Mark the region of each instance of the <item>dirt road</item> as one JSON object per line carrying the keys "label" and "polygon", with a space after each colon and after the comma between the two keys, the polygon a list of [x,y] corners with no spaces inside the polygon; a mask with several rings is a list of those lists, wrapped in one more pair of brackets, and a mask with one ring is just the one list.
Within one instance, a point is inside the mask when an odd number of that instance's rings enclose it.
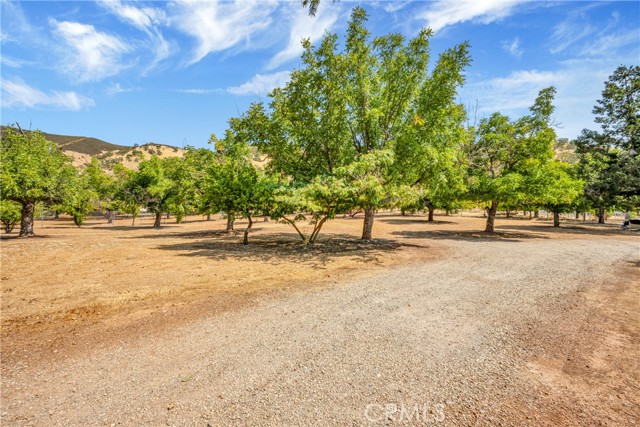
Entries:
{"label": "dirt road", "polygon": [[[99,425],[116,426],[158,425],[195,426],[391,426],[395,425],[490,426],[630,426],[640,424],[640,249],[638,236],[569,229],[559,230],[512,221],[491,239],[460,228],[461,217],[434,228],[398,217],[387,217],[384,236],[406,246],[411,255],[383,265],[371,265],[369,272],[359,276],[324,264],[309,268],[331,272],[319,286],[295,286],[295,277],[282,277],[287,289],[254,294],[253,302],[222,311],[200,297],[173,310],[161,305],[158,311],[172,327],[155,329],[156,323],[136,323],[137,328],[102,340],[97,336],[79,335],[72,347],[50,347],[51,355],[39,347],[31,358],[28,348],[10,344],[2,365],[2,425],[75,426]],[[102,331],[100,316],[87,331]],[[170,323],[181,316],[188,321]]]}

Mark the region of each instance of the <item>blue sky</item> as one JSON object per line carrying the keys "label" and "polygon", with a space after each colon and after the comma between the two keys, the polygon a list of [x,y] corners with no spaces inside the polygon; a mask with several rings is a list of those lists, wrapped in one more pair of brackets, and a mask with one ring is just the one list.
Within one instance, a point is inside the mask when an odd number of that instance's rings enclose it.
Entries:
{"label": "blue sky", "polygon": [[559,137],[575,138],[583,128],[596,128],[591,112],[608,77],[620,65],[637,65],[640,61],[640,1],[611,2],[484,0],[386,1],[322,1],[316,18],[309,17],[298,1],[200,1],[152,2],[134,1],[17,2],[1,0],[1,122],[53,133],[97,137],[116,144],[130,145],[153,142],[177,146],[205,147],[211,132],[222,136],[229,118],[241,114],[253,100],[266,100],[270,89],[287,81],[288,73],[299,65],[302,37],[318,42],[326,31],[344,34],[351,8],[359,4],[370,14],[369,29],[375,35],[397,32],[411,38],[423,27],[431,27],[435,32],[430,44],[433,56],[463,41],[470,41],[472,62],[458,100],[469,107],[472,119],[487,116],[496,110],[515,118],[525,113],[540,89],[552,85],[557,88],[555,120]]}

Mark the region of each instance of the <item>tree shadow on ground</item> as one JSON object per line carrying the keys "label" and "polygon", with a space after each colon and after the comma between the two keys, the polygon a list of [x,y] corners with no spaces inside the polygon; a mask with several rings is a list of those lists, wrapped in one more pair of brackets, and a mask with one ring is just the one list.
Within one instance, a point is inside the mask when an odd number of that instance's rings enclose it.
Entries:
{"label": "tree shadow on ground", "polygon": [[414,217],[416,218],[409,217],[404,218],[398,218],[380,219],[380,222],[383,222],[394,225],[422,224],[431,224],[435,225],[448,224],[457,224],[457,222],[451,221],[436,220],[429,222],[427,218]]}
{"label": "tree shadow on ground", "polygon": [[[272,233],[262,236],[251,236],[249,245],[243,245],[239,236],[227,235],[220,237],[220,232],[208,232],[204,233],[185,233],[180,237],[191,238],[187,235],[199,234],[195,237],[208,240],[194,240],[182,243],[158,245],[157,249],[183,252],[180,256],[195,257],[201,256],[217,260],[224,260],[233,258],[254,260],[260,262],[268,262],[273,264],[297,262],[316,268],[320,268],[335,259],[348,258],[353,261],[365,263],[375,263],[380,262],[383,256],[402,247],[415,246],[420,245],[404,244],[394,240],[382,239],[376,239],[370,242],[364,242],[350,235],[342,234],[333,234],[317,241],[313,244],[304,245],[294,233]],[[419,246],[425,248],[429,246]]]}
{"label": "tree shadow on ground", "polygon": [[44,239],[51,238],[51,236],[44,234],[37,234],[29,236],[24,237],[20,237],[18,233],[19,232],[13,232],[8,234],[3,232],[0,235],[0,241],[21,240],[40,239]]}
{"label": "tree shadow on ground", "polygon": [[[150,231],[155,230],[164,230],[168,229],[179,228],[179,225],[162,225],[159,229],[155,229],[150,225],[133,225],[135,226],[127,225],[105,225],[103,226],[97,226],[87,227],[87,229],[98,230],[126,231],[142,230],[146,230]],[[156,235],[159,237],[161,235]]]}
{"label": "tree shadow on ground", "polygon": [[460,231],[438,230],[423,230],[419,231],[396,231],[391,234],[405,238],[418,239],[453,240],[458,240],[474,242],[487,242],[491,241],[512,242],[520,242],[524,240],[539,239],[544,239],[549,238],[542,234],[501,231],[497,231],[493,233],[488,233],[481,231]]}
{"label": "tree shadow on ground", "polygon": [[[149,234],[127,237],[129,239],[162,239],[166,238],[168,239],[172,238],[181,239],[202,239],[206,238],[211,239],[211,238],[220,239],[236,239],[241,238],[245,230],[241,228],[236,228],[235,230],[229,231],[219,229],[179,232],[164,234]],[[263,229],[263,227],[253,227],[250,231],[250,239],[254,237],[251,235]]]}

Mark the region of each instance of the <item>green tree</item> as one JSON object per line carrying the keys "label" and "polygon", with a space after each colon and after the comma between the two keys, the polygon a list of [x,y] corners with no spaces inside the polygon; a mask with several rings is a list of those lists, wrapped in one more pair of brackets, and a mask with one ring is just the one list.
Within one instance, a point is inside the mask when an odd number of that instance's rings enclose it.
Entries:
{"label": "green tree", "polygon": [[592,111],[596,116],[595,122],[602,124],[602,131],[584,130],[576,141],[577,151],[583,176],[586,182],[585,189],[585,197],[597,210],[599,224],[605,222],[605,211],[615,207],[629,208],[640,205],[640,66],[627,67],[622,65],[609,78],[602,93],[602,97]]}
{"label": "green tree", "polygon": [[471,141],[468,147],[469,164],[468,187],[472,198],[489,204],[485,232],[493,232],[496,213],[501,202],[507,202],[512,205],[517,205],[539,195],[540,188],[535,189],[530,185],[532,176],[536,176],[552,158],[552,145],[555,140],[555,133],[551,127],[551,115],[554,109],[552,103],[555,92],[554,87],[541,90],[534,104],[530,109],[531,114],[514,122],[504,115],[496,113],[480,122],[475,139]]}
{"label": "green tree", "polygon": [[148,160],[140,162],[138,172],[131,176],[132,180],[127,186],[127,195],[133,196],[133,200],[139,200],[144,207],[155,215],[153,228],[159,228],[161,224],[162,214],[168,212],[176,214],[178,221],[182,219],[189,208],[195,189],[191,175],[183,158],[171,157],[162,159],[154,155]]}
{"label": "green tree", "polygon": [[185,154],[185,163],[190,172],[193,183],[193,202],[199,214],[207,215],[207,219],[210,219],[211,215],[216,213],[215,208],[207,203],[207,200],[205,195],[208,170],[216,160],[215,154],[212,150],[205,148],[196,149],[190,147]]}
{"label": "green tree", "polygon": [[140,208],[144,202],[144,189],[139,185],[138,176],[138,172],[127,168],[120,163],[115,165],[114,172],[116,178],[115,183],[116,185],[114,198],[119,211],[132,215],[132,226],[135,226],[135,221],[140,212]]}
{"label": "green tree", "polygon": [[169,157],[161,160],[167,178],[172,182],[165,203],[165,208],[167,212],[173,213],[176,217],[176,222],[181,223],[188,212],[197,207],[197,198],[198,194],[195,179],[194,171],[190,163],[183,158],[173,157]]}
{"label": "green tree", "polygon": [[0,222],[6,234],[11,233],[15,226],[21,219],[21,205],[17,203],[10,200],[2,200],[0,203]]}
{"label": "green tree", "polygon": [[111,224],[119,207],[116,197],[117,186],[116,177],[105,172],[97,158],[92,158],[89,164],[85,166],[83,174],[86,178],[89,188],[95,193],[95,197],[97,201],[95,208],[103,213],[109,224]]}
{"label": "green tree", "polygon": [[[205,196],[208,206],[214,211],[223,211],[234,218],[244,218],[248,219],[248,225],[243,234],[243,244],[249,244],[248,236],[253,224],[253,217],[261,215],[269,215],[273,204],[273,192],[277,184],[274,180],[257,169],[251,162],[247,155],[249,151],[247,146],[234,141],[234,136],[232,132],[228,132],[226,141],[222,141],[217,145],[220,149],[218,160],[209,167],[207,181],[205,188]],[[227,142],[226,147],[223,149],[223,142]]]}
{"label": "green tree", "polygon": [[79,174],[69,176],[67,183],[67,195],[63,203],[56,205],[61,212],[65,212],[72,216],[75,225],[79,227],[84,224],[84,222],[90,213],[100,207],[100,201],[98,193],[91,184],[89,175],[86,170]]}
{"label": "green tree", "polygon": [[53,142],[47,141],[40,131],[27,132],[10,128],[4,128],[0,140],[0,163],[3,167],[0,176],[0,200],[8,200],[21,204],[21,222],[20,237],[33,236],[34,214],[36,203],[43,202],[51,205],[63,202],[67,195],[68,183],[76,172],[67,156],[63,154]]}
{"label": "green tree", "polygon": [[541,204],[553,213],[553,221],[554,227],[560,227],[560,213],[565,212],[574,212],[576,208],[576,203],[579,199],[583,191],[584,183],[580,180],[575,178],[577,168],[573,168],[567,163],[555,160],[546,164],[541,173],[543,195],[540,200]]}
{"label": "green tree", "polygon": [[[438,97],[442,92],[437,91],[436,79],[443,86],[456,88],[461,79],[460,71],[468,62],[467,45],[461,45],[441,57],[433,77],[428,71],[430,30],[423,30],[409,42],[401,34],[392,34],[372,39],[365,25],[367,17],[363,8],[357,7],[352,10],[344,50],[339,50],[336,36],[329,33],[315,50],[308,40],[303,42],[302,68],[293,72],[287,86],[273,91],[269,114],[259,105],[253,106],[247,116],[257,118],[250,140],[269,156],[271,170],[289,177],[301,185],[322,181],[342,168],[356,163],[361,181],[373,182],[384,176],[385,182],[379,187],[384,191],[394,189],[407,179],[401,172],[406,169],[406,163],[392,171],[396,155],[401,152],[405,154],[412,150],[402,147],[412,139],[401,137],[408,132],[418,111],[424,110],[424,115],[431,114],[429,125],[433,135],[441,126],[434,123],[451,112],[448,108],[428,108],[429,102],[448,107],[451,102],[448,90],[441,105],[439,99],[427,99],[429,95]],[[375,211],[388,203],[393,194],[370,196],[365,194],[358,198],[365,214],[362,237],[365,241],[371,239]],[[393,154],[393,160],[385,163],[389,171],[379,171],[380,163],[370,161],[378,150]],[[363,170],[361,166],[372,166],[372,170]]]}

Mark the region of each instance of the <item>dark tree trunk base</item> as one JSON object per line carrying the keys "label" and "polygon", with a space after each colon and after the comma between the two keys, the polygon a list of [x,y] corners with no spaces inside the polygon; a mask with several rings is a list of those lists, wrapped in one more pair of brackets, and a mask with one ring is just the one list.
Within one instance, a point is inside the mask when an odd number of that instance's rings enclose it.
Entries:
{"label": "dark tree trunk base", "polygon": [[363,226],[363,230],[361,240],[372,240],[372,231],[374,220],[375,214],[375,210],[372,208],[367,208],[364,210],[365,216]]}
{"label": "dark tree trunk base", "polygon": [[485,232],[492,233],[494,232],[494,226],[495,218],[497,213],[498,203],[496,200],[493,200],[487,212],[487,220],[486,225]]}
{"label": "dark tree trunk base", "polygon": [[160,228],[161,226],[162,214],[161,212],[157,212],[155,215],[155,219],[154,223],[153,228]]}
{"label": "dark tree trunk base", "polygon": [[36,236],[33,230],[34,224],[34,220],[35,202],[26,202],[28,203],[23,203],[21,211],[21,227],[19,237],[27,237]]}
{"label": "dark tree trunk base", "polygon": [[244,232],[243,241],[243,245],[248,245],[249,242],[248,239],[249,232],[253,225],[253,221],[251,215],[247,216],[249,222],[247,227]]}

